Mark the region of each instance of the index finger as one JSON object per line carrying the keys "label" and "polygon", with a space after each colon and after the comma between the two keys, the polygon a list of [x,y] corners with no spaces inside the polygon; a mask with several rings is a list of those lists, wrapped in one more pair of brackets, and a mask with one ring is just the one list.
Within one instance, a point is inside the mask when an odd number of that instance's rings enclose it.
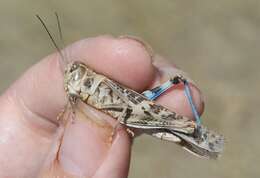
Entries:
{"label": "index finger", "polygon": [[[108,36],[102,36],[104,37],[90,38],[75,43],[65,49],[69,60],[78,60],[83,62],[88,66],[97,72],[105,75],[129,87],[140,91],[147,87],[153,79],[154,73],[154,68],[152,65],[150,55],[144,49],[143,45],[135,41],[124,38],[120,39],[116,39]],[[17,100],[23,103],[32,112],[54,121],[57,115],[66,104],[66,94],[63,88],[63,74],[60,69],[60,63],[61,57],[56,53],[45,58],[27,71],[9,90],[9,92],[14,93]]]}

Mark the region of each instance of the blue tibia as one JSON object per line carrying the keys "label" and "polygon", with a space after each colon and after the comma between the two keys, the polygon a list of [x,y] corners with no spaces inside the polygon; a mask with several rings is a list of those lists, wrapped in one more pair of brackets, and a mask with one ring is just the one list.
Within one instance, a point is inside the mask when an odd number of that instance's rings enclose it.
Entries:
{"label": "blue tibia", "polygon": [[[168,80],[168,81],[161,85],[150,90],[147,90],[142,93],[144,96],[150,100],[154,100],[156,99],[164,93],[173,86],[177,84],[172,82],[174,81],[172,80]],[[197,124],[199,127],[201,124],[201,119],[197,111],[191,95],[189,84],[186,80],[179,80],[182,81],[184,84],[185,94],[188,99],[190,105]]]}

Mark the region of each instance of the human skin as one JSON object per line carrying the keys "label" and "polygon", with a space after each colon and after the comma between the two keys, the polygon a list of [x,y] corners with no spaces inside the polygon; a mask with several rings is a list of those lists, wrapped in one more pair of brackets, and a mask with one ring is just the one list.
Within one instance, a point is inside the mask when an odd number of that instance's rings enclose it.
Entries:
{"label": "human skin", "polygon": [[[63,86],[63,73],[61,69],[61,59],[58,53],[56,53],[48,56],[30,68],[0,96],[0,178],[31,178],[38,177],[55,178],[53,177],[80,178],[84,177],[103,178],[107,177],[114,178],[120,178],[127,177],[129,168],[132,139],[126,131],[124,127],[117,128],[114,132],[113,140],[110,139],[113,128],[116,123],[113,119],[106,115],[89,107],[86,107],[86,115],[81,114],[77,114],[73,122],[68,122],[65,126],[58,121],[57,117],[67,103],[67,98]],[[66,48],[66,56],[70,61],[77,60],[84,62],[87,66],[104,75],[128,87],[140,92],[153,87],[166,80],[170,73],[173,77],[176,73],[175,66],[167,62],[161,57],[153,54],[154,62],[153,62],[151,53],[145,45],[138,40],[128,37],[116,38],[108,36],[99,36],[101,37],[90,38],[79,41]],[[178,113],[186,116],[192,118],[192,112],[183,91],[183,86],[179,86],[170,90],[160,97],[156,102]],[[197,87],[191,84],[191,89],[195,104],[199,112],[202,113],[204,105],[200,92]],[[101,125],[93,122],[95,120],[104,121]]]}

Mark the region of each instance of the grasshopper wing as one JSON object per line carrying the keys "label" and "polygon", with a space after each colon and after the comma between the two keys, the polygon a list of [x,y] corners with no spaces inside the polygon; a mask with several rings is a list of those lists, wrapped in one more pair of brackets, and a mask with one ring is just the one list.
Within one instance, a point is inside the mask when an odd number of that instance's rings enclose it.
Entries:
{"label": "grasshopper wing", "polygon": [[159,128],[166,129],[170,129],[184,133],[193,133],[196,126],[194,121],[186,117],[184,117],[172,111],[168,110],[168,109],[149,100],[144,96],[140,94],[111,80],[107,79],[104,82],[109,88],[127,104],[125,110],[119,119],[121,123],[126,125],[130,127],[146,129],[154,129]]}

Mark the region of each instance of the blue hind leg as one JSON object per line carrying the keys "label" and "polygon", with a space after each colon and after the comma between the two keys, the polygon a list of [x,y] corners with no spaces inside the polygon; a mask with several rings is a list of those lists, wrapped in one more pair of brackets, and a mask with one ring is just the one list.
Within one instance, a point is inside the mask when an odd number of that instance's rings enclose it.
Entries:
{"label": "blue hind leg", "polygon": [[161,85],[154,88],[153,89],[144,91],[142,94],[150,100],[154,100],[156,99],[169,89],[175,85],[176,85],[183,82],[184,80],[181,76],[177,76],[167,81]]}
{"label": "blue hind leg", "polygon": [[193,99],[191,95],[190,88],[188,81],[181,76],[177,76],[169,80],[161,85],[150,90],[147,90],[142,93],[142,94],[150,100],[154,100],[156,99],[169,89],[175,85],[180,84],[178,83],[182,83],[184,84],[184,88],[185,94],[188,100],[192,110],[192,112],[195,118],[197,125],[200,126],[201,124],[201,119],[194,104]]}

